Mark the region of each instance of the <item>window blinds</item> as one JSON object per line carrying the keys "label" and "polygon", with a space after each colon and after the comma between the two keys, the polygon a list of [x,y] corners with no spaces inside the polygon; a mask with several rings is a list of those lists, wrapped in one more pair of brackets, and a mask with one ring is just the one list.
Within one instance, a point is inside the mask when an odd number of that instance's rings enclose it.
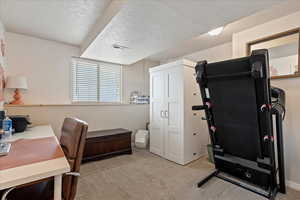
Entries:
{"label": "window blinds", "polygon": [[99,70],[99,101],[102,102],[120,102],[120,96],[121,90],[120,86],[121,74],[121,67],[114,65],[106,64],[108,65],[100,65]]}
{"label": "window blinds", "polygon": [[75,102],[121,102],[121,71],[122,67],[120,65],[108,63],[100,62],[96,62],[87,60],[79,59],[73,59],[72,64],[72,101]]}

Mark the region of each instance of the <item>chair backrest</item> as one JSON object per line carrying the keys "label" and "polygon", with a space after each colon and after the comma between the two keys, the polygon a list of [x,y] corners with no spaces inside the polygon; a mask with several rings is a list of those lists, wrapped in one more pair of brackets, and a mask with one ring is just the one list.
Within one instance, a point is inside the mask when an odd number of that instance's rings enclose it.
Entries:
{"label": "chair backrest", "polygon": [[[60,141],[61,146],[70,165],[71,172],[79,172],[83,154],[88,127],[87,123],[78,119],[72,118],[65,118],[62,128],[62,132],[61,136]],[[78,177],[74,176],[67,176],[69,175],[63,177],[63,193],[62,195],[64,200],[72,200],[75,198],[77,187]]]}

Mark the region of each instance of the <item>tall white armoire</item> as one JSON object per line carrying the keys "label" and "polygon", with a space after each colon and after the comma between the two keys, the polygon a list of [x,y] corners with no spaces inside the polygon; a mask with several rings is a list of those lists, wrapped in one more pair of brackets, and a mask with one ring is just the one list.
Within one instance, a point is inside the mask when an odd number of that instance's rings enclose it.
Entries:
{"label": "tall white armoire", "polygon": [[192,105],[201,105],[200,90],[195,79],[195,63],[187,60],[180,60],[174,62],[151,68],[149,71],[150,73],[150,152],[182,165],[184,165],[192,161],[197,159],[202,155],[206,154],[206,146],[208,142],[208,133],[206,121],[200,120],[204,115],[204,113],[200,111],[192,111]]}

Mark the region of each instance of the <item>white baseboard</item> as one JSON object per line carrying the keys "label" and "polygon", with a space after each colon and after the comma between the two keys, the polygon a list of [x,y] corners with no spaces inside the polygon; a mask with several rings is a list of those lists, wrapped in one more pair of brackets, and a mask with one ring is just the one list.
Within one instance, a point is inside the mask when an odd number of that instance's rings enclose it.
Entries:
{"label": "white baseboard", "polygon": [[287,180],[286,182],[288,187],[289,187],[295,190],[300,191],[300,184],[292,181]]}

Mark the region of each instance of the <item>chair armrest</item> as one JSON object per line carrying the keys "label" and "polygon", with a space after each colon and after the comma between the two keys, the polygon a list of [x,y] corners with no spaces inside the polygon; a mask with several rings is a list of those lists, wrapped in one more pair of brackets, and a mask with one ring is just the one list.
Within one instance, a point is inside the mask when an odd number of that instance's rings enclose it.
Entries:
{"label": "chair armrest", "polygon": [[14,187],[11,188],[6,190],[3,194],[1,200],[8,200],[6,198],[9,193],[16,188]]}
{"label": "chair armrest", "polygon": [[80,175],[80,173],[76,172],[67,172],[69,173],[65,173],[65,175],[79,177]]}

